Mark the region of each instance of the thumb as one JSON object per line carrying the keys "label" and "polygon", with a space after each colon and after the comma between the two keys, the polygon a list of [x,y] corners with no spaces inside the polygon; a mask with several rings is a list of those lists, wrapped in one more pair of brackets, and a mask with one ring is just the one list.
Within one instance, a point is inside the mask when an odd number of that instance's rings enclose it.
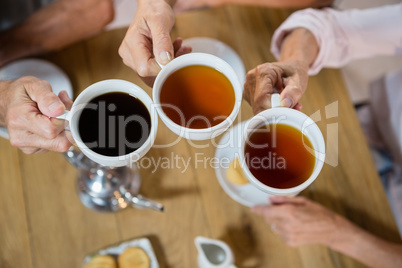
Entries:
{"label": "thumb", "polygon": [[58,96],[53,93],[50,84],[46,81],[42,80],[38,80],[38,81],[30,83],[26,86],[26,90],[30,98],[37,103],[37,105],[41,113],[49,117],[55,117],[60,115],[64,113],[65,107],[63,103]]}
{"label": "thumb", "polygon": [[280,95],[281,97],[281,105],[282,107],[286,107],[293,108],[299,101],[303,93],[303,91],[301,87],[293,84],[288,84],[281,93]]}
{"label": "thumb", "polygon": [[153,50],[154,55],[156,59],[160,64],[165,65],[170,62],[173,58],[174,53],[173,46],[170,35],[171,26],[167,23],[159,19],[159,23],[151,24],[150,26],[152,34]]}

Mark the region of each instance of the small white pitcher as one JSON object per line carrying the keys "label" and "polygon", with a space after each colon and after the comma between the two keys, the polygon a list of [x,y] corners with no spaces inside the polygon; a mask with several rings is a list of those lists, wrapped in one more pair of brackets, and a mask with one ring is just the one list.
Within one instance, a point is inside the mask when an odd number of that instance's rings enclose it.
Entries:
{"label": "small white pitcher", "polygon": [[237,268],[234,264],[234,257],[232,252],[229,246],[225,243],[223,241],[211,239],[204,237],[199,236],[195,238],[195,244],[198,251],[198,260],[199,268]]}

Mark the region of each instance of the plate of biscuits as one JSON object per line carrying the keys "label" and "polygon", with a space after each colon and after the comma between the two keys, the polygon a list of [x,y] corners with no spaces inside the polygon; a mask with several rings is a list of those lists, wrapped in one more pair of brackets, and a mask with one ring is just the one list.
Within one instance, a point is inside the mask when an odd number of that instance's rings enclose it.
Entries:
{"label": "plate of biscuits", "polygon": [[149,239],[145,238],[140,238],[138,239],[130,240],[114,246],[108,247],[104,249],[98,251],[88,256],[84,259],[82,267],[85,268],[159,268],[158,262]]}

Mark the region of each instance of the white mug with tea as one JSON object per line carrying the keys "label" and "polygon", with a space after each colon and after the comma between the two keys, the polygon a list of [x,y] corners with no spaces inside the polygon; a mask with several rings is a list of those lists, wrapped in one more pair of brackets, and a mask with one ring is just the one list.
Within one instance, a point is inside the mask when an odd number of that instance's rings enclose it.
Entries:
{"label": "white mug with tea", "polygon": [[325,158],[325,145],[322,133],[313,120],[303,113],[290,108],[280,107],[280,101],[279,94],[273,94],[271,98],[272,108],[264,111],[256,115],[247,122],[242,137],[239,158],[244,173],[250,182],[259,189],[270,195],[283,195],[294,196],[309,186],[317,177],[322,169]]}
{"label": "white mug with tea", "polygon": [[136,85],[127,81],[115,79],[111,79],[98,82],[89,86],[76,98],[70,111],[59,117],[68,121],[68,126],[75,142],[79,149],[89,158],[95,162],[104,166],[115,167],[126,166],[136,161],[146,154],[152,146],[156,137],[158,125],[158,118],[151,99],[145,91]]}
{"label": "white mug with tea", "polygon": [[226,62],[220,58],[210,54],[202,53],[191,53],[176,58],[164,66],[156,78],[153,88],[153,98],[156,109],[161,119],[169,129],[179,136],[192,140],[204,140],[213,138],[219,135],[228,129],[234,121],[240,108],[243,91],[243,87],[240,83],[237,75],[231,66]]}

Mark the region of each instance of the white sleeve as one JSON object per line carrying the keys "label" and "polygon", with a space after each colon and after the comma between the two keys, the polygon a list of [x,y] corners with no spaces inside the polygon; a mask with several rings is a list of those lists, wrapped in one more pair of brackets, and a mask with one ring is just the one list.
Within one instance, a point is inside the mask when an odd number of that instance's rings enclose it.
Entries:
{"label": "white sleeve", "polygon": [[271,46],[271,51],[278,59],[280,54],[280,47],[285,35],[294,29],[302,27],[308,29],[315,37],[319,46],[319,53],[314,63],[310,66],[309,73],[311,75],[317,74],[323,67],[340,67],[355,59],[371,57],[377,55],[389,55],[402,54],[402,3],[398,4],[362,10],[354,9],[343,11],[339,11],[329,8],[320,10],[316,9],[307,9],[295,12],[276,30],[273,36]]}

